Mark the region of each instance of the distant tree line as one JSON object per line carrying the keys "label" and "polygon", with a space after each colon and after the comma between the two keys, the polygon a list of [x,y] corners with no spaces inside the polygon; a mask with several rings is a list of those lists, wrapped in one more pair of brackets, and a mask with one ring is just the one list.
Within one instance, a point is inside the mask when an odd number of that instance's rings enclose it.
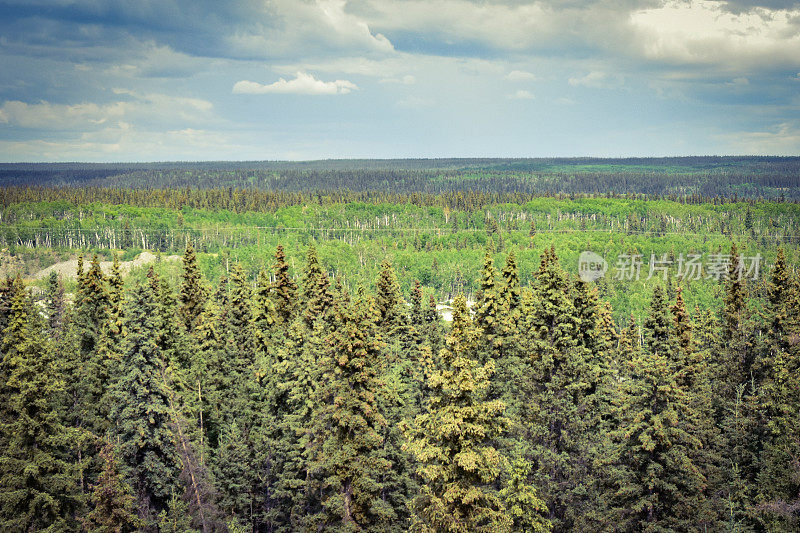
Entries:
{"label": "distant tree line", "polygon": [[152,189],[171,188],[230,189],[257,190],[267,192],[310,192],[329,195],[337,191],[347,191],[351,194],[438,195],[456,192],[476,192],[486,196],[489,201],[517,201],[524,196],[583,195],[645,195],[649,197],[798,199],[800,180],[800,157],[688,157],[682,158],[606,159],[579,158],[565,159],[447,159],[425,160],[337,160],[298,162],[227,162],[111,164],[0,164],[0,186],[95,187]]}

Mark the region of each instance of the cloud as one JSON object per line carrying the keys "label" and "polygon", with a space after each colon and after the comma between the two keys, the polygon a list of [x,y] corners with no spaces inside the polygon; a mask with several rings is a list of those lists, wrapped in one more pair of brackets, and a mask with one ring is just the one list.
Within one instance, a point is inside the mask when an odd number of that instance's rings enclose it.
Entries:
{"label": "cloud", "polygon": [[106,104],[100,104],[89,102],[74,104],[57,104],[44,101],[29,103],[17,100],[5,101],[0,108],[0,122],[21,128],[49,130],[69,130],[94,129],[107,123],[123,121],[150,121],[164,123],[196,123],[215,119],[212,114],[213,106],[209,101],[197,98],[177,97],[157,93],[143,94],[126,89],[113,89],[113,94],[127,98]]}
{"label": "cloud", "polygon": [[513,93],[508,95],[507,98],[512,99],[533,99],[535,98],[534,94],[526,90],[518,90]]}
{"label": "cloud", "polygon": [[263,9],[250,13],[251,21],[241,21],[225,36],[226,52],[237,57],[284,58],[311,58],[339,56],[344,53],[380,56],[394,52],[394,46],[384,34],[372,32],[366,21],[345,9],[348,3],[344,0],[318,0],[314,2],[291,0],[272,0],[263,4]]}
{"label": "cloud", "polygon": [[630,19],[631,28],[637,35],[640,53],[649,60],[684,65],[713,65],[732,70],[741,71],[751,68],[763,68],[800,65],[800,24],[800,7],[796,5],[775,9],[757,8],[732,13],[726,9],[727,2],[704,0],[693,0],[688,2],[670,1],[656,8],[640,10],[631,14]]}
{"label": "cloud", "polygon": [[744,131],[717,135],[716,138],[723,141],[737,153],[751,155],[797,155],[800,151],[800,123],[795,121],[776,124],[766,130],[756,131]]}
{"label": "cloud", "polygon": [[569,78],[568,83],[572,86],[583,86],[593,88],[611,88],[619,85],[619,79],[613,77],[605,72],[599,71],[592,71],[585,75],[580,77],[573,77]]}
{"label": "cloud", "polygon": [[286,94],[321,95],[346,94],[358,89],[357,85],[347,80],[337,80],[330,82],[325,82],[317,79],[312,75],[298,70],[294,79],[288,80],[281,78],[272,84],[266,85],[255,82],[244,80],[236,82],[233,88],[233,94],[267,94],[271,93]]}
{"label": "cloud", "polygon": [[401,78],[396,78],[392,77],[388,78],[383,78],[379,81],[382,83],[388,83],[408,85],[413,85],[416,81],[415,76],[411,75],[405,75]]}
{"label": "cloud", "polygon": [[88,132],[59,139],[0,140],[0,160],[7,161],[159,161],[229,159],[233,153],[243,158],[256,159],[274,158],[280,154],[264,152],[263,145],[255,145],[246,136],[192,128],[161,130],[140,129],[128,123],[123,122],[96,131]]}
{"label": "cloud", "polygon": [[505,75],[505,79],[509,81],[531,81],[536,79],[535,75],[529,72],[517,70],[514,70]]}

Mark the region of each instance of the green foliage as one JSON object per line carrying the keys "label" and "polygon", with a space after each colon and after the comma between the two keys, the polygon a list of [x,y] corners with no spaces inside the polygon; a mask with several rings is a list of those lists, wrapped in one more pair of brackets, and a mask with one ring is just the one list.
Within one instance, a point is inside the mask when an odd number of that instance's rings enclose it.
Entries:
{"label": "green foliage", "polygon": [[2,391],[3,415],[0,421],[0,517],[0,529],[7,531],[49,531],[56,532],[76,530],[75,515],[81,504],[81,498],[78,492],[76,469],[64,458],[64,451],[70,447],[75,435],[64,426],[56,402],[63,392],[64,383],[59,376],[51,347],[42,335],[42,324],[20,282],[15,291],[3,340],[3,373],[6,380]]}
{"label": "green foliage", "polygon": [[321,523],[345,531],[363,529],[368,531],[382,529],[392,522],[394,513],[380,498],[381,486],[380,475],[392,465],[382,454],[383,440],[381,430],[387,422],[378,409],[378,362],[383,345],[377,330],[378,311],[372,298],[359,295],[344,312],[341,323],[333,334],[332,349],[326,356],[322,365],[324,373],[318,393],[318,407],[313,416],[315,432],[312,468],[321,481]]}
{"label": "green foliage", "polygon": [[420,493],[413,505],[419,529],[427,531],[501,531],[510,529],[512,520],[506,513],[502,501],[493,486],[503,470],[503,459],[492,443],[506,428],[508,421],[503,415],[505,405],[499,400],[484,400],[494,368],[493,360],[481,366],[476,355],[478,333],[469,316],[463,296],[459,296],[455,302],[452,330],[447,340],[447,347],[441,353],[441,366],[434,371],[429,380],[429,386],[432,392],[429,410],[417,417],[411,430],[407,447],[420,464],[418,471],[422,484]]}
{"label": "green foliage", "polygon": [[116,456],[114,446],[110,443],[106,443],[101,450],[99,455],[103,462],[103,468],[96,484],[92,487],[89,500],[92,510],[82,519],[83,527],[90,533],[127,533],[136,531],[141,527],[141,523],[136,514],[136,503],[131,490],[122,476]]}
{"label": "green foliage", "polygon": [[178,474],[176,452],[170,427],[169,395],[166,386],[166,375],[169,353],[174,339],[165,338],[159,278],[153,274],[148,283],[136,286],[126,304],[126,329],[128,333],[123,343],[123,354],[119,377],[114,386],[111,416],[114,422],[113,433],[120,441],[119,453],[126,475],[136,495],[141,518],[147,523],[155,521],[157,515],[166,508],[176,485]]}
{"label": "green foliage", "polygon": [[207,297],[206,292],[201,283],[200,272],[198,268],[196,253],[191,242],[188,242],[183,257],[183,265],[182,282],[179,297],[179,312],[183,323],[187,331],[192,332],[196,326],[203,309]]}

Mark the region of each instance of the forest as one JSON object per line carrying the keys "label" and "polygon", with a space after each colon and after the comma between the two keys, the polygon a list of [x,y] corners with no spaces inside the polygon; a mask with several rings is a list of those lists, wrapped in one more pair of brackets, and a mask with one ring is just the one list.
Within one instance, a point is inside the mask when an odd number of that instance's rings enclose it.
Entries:
{"label": "forest", "polygon": [[[677,531],[784,532],[800,529],[800,231],[796,158],[674,158],[646,160],[428,160],[351,162],[98,165],[3,165],[0,192],[0,242],[4,277],[0,287],[0,531],[179,532],[379,531],[456,532]],[[608,262],[606,275],[587,280],[582,263],[587,252]],[[124,264],[146,250],[157,260],[125,271]],[[45,270],[77,259],[77,269]]]}

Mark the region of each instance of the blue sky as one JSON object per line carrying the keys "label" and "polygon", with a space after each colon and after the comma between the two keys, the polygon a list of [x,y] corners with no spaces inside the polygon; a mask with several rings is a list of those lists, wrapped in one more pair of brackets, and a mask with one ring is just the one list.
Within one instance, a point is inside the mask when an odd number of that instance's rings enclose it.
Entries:
{"label": "blue sky", "polygon": [[118,161],[300,159],[370,157],[485,157],[702,155],[753,154],[800,155],[800,1],[600,1],[252,0],[0,0],[0,161]]}

